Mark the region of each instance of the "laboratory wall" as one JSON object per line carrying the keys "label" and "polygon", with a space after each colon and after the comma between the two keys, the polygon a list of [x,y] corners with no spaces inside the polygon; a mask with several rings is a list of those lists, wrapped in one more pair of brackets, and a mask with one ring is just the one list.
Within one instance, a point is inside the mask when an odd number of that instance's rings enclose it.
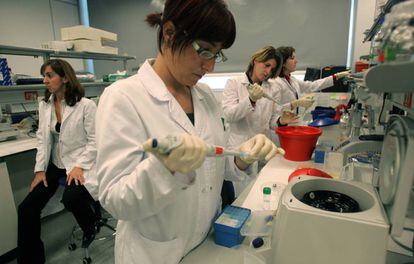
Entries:
{"label": "laboratory wall", "polygon": [[[227,0],[230,9],[234,14],[237,26],[237,37],[233,46],[224,52],[229,59],[226,63],[216,65],[215,72],[239,72],[245,70],[251,54],[256,50],[266,45],[276,46],[285,45],[295,46],[299,60],[298,69],[304,69],[308,67],[322,67],[328,65],[346,65],[349,23],[351,0],[337,0],[333,1],[319,0],[288,0],[284,1],[266,0]],[[146,14],[153,12],[161,12],[159,6],[154,4],[157,0],[125,0],[121,2],[114,0],[88,0],[91,27],[92,26],[115,32],[119,35],[117,46],[121,54],[125,52],[137,57],[137,65],[143,62],[145,58],[154,57],[157,51],[156,36],[156,30],[149,27],[144,21]],[[110,64],[103,62],[95,62],[95,69],[98,74],[110,71]]]}
{"label": "laboratory wall", "polygon": [[358,61],[360,56],[369,54],[371,41],[363,43],[364,37],[365,37],[364,32],[371,27],[374,21],[375,14],[376,0],[355,0],[356,8],[355,20],[354,43],[353,48],[354,46],[352,65],[357,61]]}
{"label": "laboratory wall", "polygon": [[[78,25],[79,23],[78,0],[73,0],[1,0],[0,16],[1,20],[0,27],[0,44],[13,46],[35,48],[41,48],[41,43],[53,40],[60,40],[60,28],[63,27]],[[40,75],[39,70],[44,59],[23,56],[5,55],[0,54],[1,57],[7,57],[8,64],[14,73],[18,73],[36,76]],[[83,70],[84,66],[82,60],[68,60],[76,70]]]}

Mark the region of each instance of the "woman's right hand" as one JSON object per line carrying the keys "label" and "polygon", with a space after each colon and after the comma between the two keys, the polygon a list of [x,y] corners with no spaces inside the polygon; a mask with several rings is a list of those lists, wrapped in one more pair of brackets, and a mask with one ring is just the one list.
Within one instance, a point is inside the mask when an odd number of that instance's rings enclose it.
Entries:
{"label": "woman's right hand", "polygon": [[207,146],[202,139],[194,135],[183,133],[178,135],[178,144],[171,149],[168,154],[162,154],[158,152],[158,150],[151,148],[152,139],[147,140],[144,144],[145,151],[151,152],[163,163],[165,167],[173,173],[176,172],[186,174],[199,168],[203,163],[205,159],[207,152]]}
{"label": "woman's right hand", "polygon": [[251,101],[255,102],[263,97],[264,91],[262,87],[258,84],[254,83],[256,84],[250,85],[249,83],[248,88],[249,97]]}
{"label": "woman's right hand", "polygon": [[40,182],[44,182],[43,183],[45,187],[48,187],[46,179],[46,175],[44,171],[40,171],[35,173],[35,177],[31,184],[30,189],[30,193]]}

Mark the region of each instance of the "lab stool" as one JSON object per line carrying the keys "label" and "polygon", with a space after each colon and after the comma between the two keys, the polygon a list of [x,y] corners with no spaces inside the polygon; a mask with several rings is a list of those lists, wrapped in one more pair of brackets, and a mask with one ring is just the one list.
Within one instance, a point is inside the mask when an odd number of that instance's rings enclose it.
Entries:
{"label": "lab stool", "polygon": [[[99,202],[94,202],[93,207],[97,220],[95,224],[95,236],[92,240],[87,242],[83,241],[83,232],[79,226],[75,225],[72,230],[69,241],[68,248],[71,252],[77,249],[77,242],[81,242],[81,247],[84,251],[83,264],[89,264],[93,262],[90,256],[88,248],[91,243],[96,240],[99,241],[105,240],[114,237],[116,233],[116,229],[111,225],[107,223],[114,220],[112,217],[108,216],[103,217],[101,211],[101,206]],[[104,227],[111,231],[111,234],[107,235],[98,235]]]}
{"label": "lab stool", "polygon": [[[71,252],[77,249],[77,241],[81,241],[81,246],[84,250],[84,256],[82,262],[84,264],[89,264],[93,262],[90,256],[88,248],[91,243],[96,240],[102,241],[110,238],[114,237],[116,233],[116,229],[112,226],[107,223],[110,221],[115,220],[107,212],[108,216],[102,216],[101,206],[99,201],[94,201],[89,203],[95,214],[96,220],[95,224],[95,237],[93,237],[91,241],[83,241],[83,232],[79,225],[74,225],[71,232],[69,240],[68,248]],[[100,232],[103,227],[106,227],[112,233],[109,235],[96,236]],[[59,185],[66,186],[66,179],[63,177],[59,179]]]}

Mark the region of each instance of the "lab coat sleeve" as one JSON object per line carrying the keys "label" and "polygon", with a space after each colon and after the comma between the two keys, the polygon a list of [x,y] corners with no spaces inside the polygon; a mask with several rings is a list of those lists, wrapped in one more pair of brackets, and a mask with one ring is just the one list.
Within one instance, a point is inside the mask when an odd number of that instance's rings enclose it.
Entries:
{"label": "lab coat sleeve", "polygon": [[45,167],[46,157],[45,148],[44,144],[45,144],[44,140],[43,129],[45,120],[44,115],[44,104],[45,104],[42,100],[39,104],[39,122],[38,129],[36,135],[37,141],[37,145],[36,162],[34,172],[45,171]]}
{"label": "lab coat sleeve", "polygon": [[299,84],[299,86],[301,94],[306,93],[310,93],[319,91],[329,87],[333,86],[334,82],[333,80],[333,76],[329,76],[322,79],[317,80],[313,81],[306,81],[296,80]]}
{"label": "lab coat sleeve", "polygon": [[178,191],[182,186],[162,163],[153,155],[146,156],[142,148],[142,144],[148,137],[140,117],[129,97],[123,95],[118,86],[116,90],[109,87],[101,97],[97,113],[96,125],[97,137],[97,175],[99,186],[99,199],[102,205],[106,209],[117,219],[131,221],[142,219],[155,214],[174,201]]}
{"label": "lab coat sleeve", "polygon": [[229,79],[226,84],[223,93],[222,105],[223,109],[223,114],[225,118],[226,122],[231,123],[237,122],[245,117],[250,112],[254,111],[254,107],[252,105],[248,96],[241,98],[238,89],[241,84],[234,79]]}
{"label": "lab coat sleeve", "polygon": [[97,151],[96,152],[95,131],[95,122],[96,106],[94,102],[90,100],[85,100],[86,104],[84,110],[84,127],[86,134],[87,139],[87,143],[84,150],[79,157],[76,162],[76,166],[77,166],[85,170],[90,170],[94,163],[95,163]]}

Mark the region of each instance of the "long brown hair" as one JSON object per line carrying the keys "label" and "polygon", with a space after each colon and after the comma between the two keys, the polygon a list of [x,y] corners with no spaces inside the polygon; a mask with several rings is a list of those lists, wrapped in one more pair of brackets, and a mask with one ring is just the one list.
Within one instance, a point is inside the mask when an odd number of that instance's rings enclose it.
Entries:
{"label": "long brown hair", "polygon": [[[60,59],[52,59],[45,62],[41,67],[40,72],[42,76],[44,76],[44,72],[47,66],[50,66],[54,72],[62,78],[66,78],[67,82],[65,85],[65,100],[66,104],[70,106],[74,106],[78,102],[85,96],[85,92],[83,88],[76,77],[75,72],[71,65],[67,61]],[[50,91],[46,88],[44,101],[48,102],[51,95]]]}
{"label": "long brown hair", "polygon": [[272,70],[271,74],[270,74],[269,78],[273,78],[280,74],[283,62],[282,55],[272,46],[266,46],[261,49],[257,50],[251,57],[246,73],[247,73],[249,77],[251,77],[253,70],[255,61],[262,62],[264,62],[271,59],[275,59],[276,63],[276,68]]}
{"label": "long brown hair", "polygon": [[[295,49],[293,47],[289,46],[280,46],[282,47],[278,47],[277,50],[283,57],[283,61],[285,61],[291,57],[295,51]],[[279,74],[280,77],[284,77],[284,74],[283,69]]]}
{"label": "long brown hair", "polygon": [[169,21],[173,23],[176,30],[171,45],[172,51],[181,50],[197,39],[209,42],[217,42],[221,43],[224,49],[229,48],[234,42],[236,34],[236,28],[234,18],[232,14],[228,9],[226,4],[221,0],[167,0],[162,13],[152,13],[147,15],[145,20],[150,26],[154,27],[158,26],[158,50],[162,52],[161,47],[164,41],[162,29],[165,23]]}

